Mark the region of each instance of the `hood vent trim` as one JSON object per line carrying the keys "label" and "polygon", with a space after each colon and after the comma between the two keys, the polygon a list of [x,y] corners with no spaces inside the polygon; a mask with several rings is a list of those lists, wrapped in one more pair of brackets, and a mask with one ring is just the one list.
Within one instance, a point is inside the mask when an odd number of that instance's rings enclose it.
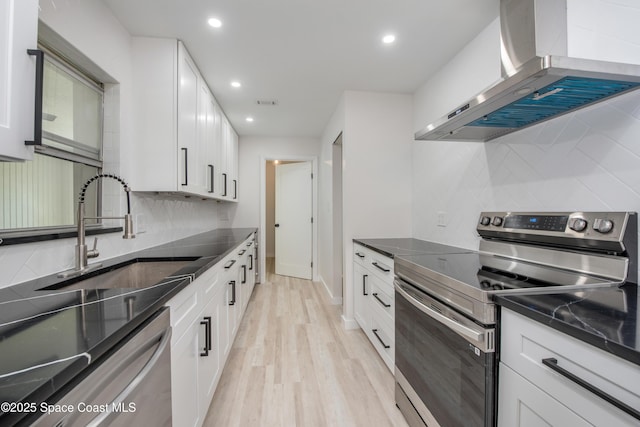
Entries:
{"label": "hood vent trim", "polygon": [[[502,136],[640,88],[640,65],[570,57],[561,48],[558,53],[541,57],[530,54],[536,51],[535,43],[530,40],[535,34],[557,29],[558,20],[554,20],[556,27],[549,27],[550,13],[556,18],[562,14],[566,26],[566,2],[555,0],[549,2],[541,0],[501,0],[501,40],[508,48],[512,64],[523,64],[508,74],[503,61],[503,80],[465,103],[415,134],[415,140],[489,141]],[[522,34],[508,33],[522,27],[527,29]],[[542,13],[549,4],[554,8],[546,15]],[[558,32],[566,34],[566,27]]]}

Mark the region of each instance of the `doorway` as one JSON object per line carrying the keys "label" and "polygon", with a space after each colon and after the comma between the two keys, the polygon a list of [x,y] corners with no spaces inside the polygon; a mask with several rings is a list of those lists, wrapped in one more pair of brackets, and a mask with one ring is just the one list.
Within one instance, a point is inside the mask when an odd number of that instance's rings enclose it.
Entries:
{"label": "doorway", "polygon": [[[262,242],[261,265],[266,266],[260,273],[264,279],[269,268],[271,273],[317,281],[317,176],[317,161],[315,157],[282,157],[278,158],[261,158],[261,196],[260,237]],[[275,205],[283,204],[278,213]]]}

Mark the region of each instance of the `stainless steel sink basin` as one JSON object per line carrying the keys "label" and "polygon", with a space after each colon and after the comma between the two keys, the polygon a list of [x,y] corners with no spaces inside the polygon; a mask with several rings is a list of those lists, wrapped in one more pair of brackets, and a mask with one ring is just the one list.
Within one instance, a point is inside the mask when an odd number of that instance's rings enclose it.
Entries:
{"label": "stainless steel sink basin", "polygon": [[103,289],[126,288],[146,288],[154,285],[173,275],[183,267],[192,262],[192,260],[150,261],[139,260],[132,263],[128,263],[119,267],[111,268],[105,268],[102,274],[99,269],[85,278],[77,278],[40,289],[42,290]]}

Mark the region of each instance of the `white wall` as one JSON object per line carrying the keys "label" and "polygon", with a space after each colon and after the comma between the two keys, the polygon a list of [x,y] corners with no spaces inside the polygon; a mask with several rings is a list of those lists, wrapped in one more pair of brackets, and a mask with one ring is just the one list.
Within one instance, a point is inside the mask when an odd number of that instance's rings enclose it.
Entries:
{"label": "white wall", "polygon": [[336,279],[342,276],[342,260],[337,260],[335,256],[335,245],[343,245],[342,236],[337,242],[334,233],[333,171],[334,167],[344,168],[343,164],[333,165],[333,143],[344,129],[345,125],[345,104],[343,95],[338,104],[324,131],[320,142],[319,183],[319,216],[318,220],[319,250],[318,256],[320,281],[323,283],[332,302],[336,304],[342,304],[342,283]]}
{"label": "white wall", "polygon": [[414,93],[413,132],[420,131],[430,124],[458,108],[472,97],[490,87],[501,79],[500,50],[500,23],[498,17],[435,74],[422,86]]}
{"label": "white wall", "polygon": [[[338,135],[337,128],[343,119],[342,151],[343,207],[343,232],[344,264],[343,321],[347,327],[357,327],[353,318],[353,304],[352,239],[359,238],[411,237],[411,170],[411,141],[412,99],[411,95],[347,91],[325,133],[322,143],[322,171],[329,176],[323,176],[321,182],[324,203],[330,200],[331,184],[331,172],[323,165],[332,158],[330,145]],[[332,245],[325,240],[323,260],[330,263],[330,268],[321,267],[324,280],[332,280],[333,269],[339,267],[329,260]],[[323,218],[321,235],[323,239],[331,239],[332,221],[327,217]],[[333,297],[338,296],[339,283],[326,283]]]}
{"label": "white wall", "polygon": [[[130,36],[113,16],[108,8],[99,0],[40,1],[40,19],[113,79],[117,83],[107,85],[105,92],[104,170],[120,174],[126,181],[130,168],[135,166],[135,160],[130,157],[131,147],[135,142],[132,137]],[[143,230],[134,240],[123,240],[120,233],[99,236],[98,248],[101,254],[98,260],[110,258],[122,254],[215,228],[229,226],[230,222],[218,219],[219,204],[183,198],[171,198],[141,194],[134,194],[132,198],[132,211],[138,231]],[[75,239],[65,239],[47,242],[0,247],[0,288],[73,267]],[[105,182],[103,199],[105,204],[103,215],[119,215],[124,213],[125,198],[120,186],[115,182]],[[132,159],[128,163],[122,159]]]}

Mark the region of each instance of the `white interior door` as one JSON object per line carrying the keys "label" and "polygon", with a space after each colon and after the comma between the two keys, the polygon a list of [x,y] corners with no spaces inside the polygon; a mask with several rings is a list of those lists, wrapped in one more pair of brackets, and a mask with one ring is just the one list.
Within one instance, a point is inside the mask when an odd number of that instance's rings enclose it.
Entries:
{"label": "white interior door", "polygon": [[276,164],[275,191],[275,220],[276,224],[275,241],[275,270],[276,274],[302,278],[311,280],[312,276],[312,169],[311,162]]}

